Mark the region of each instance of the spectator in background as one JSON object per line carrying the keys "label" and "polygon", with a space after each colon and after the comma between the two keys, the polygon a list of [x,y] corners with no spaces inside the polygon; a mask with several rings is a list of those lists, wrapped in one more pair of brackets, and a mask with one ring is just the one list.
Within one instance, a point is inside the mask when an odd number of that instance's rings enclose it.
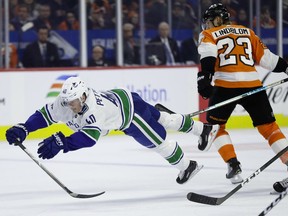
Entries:
{"label": "spectator in background", "polygon": [[135,29],[140,29],[139,16],[138,12],[134,11],[132,11],[131,13],[130,11],[128,18],[128,22],[132,24],[133,25]]}
{"label": "spectator in background", "polygon": [[28,5],[26,6],[30,9],[28,10],[29,12],[29,16],[33,19],[35,19],[39,14],[37,8],[36,10],[36,6],[39,5],[35,2],[38,0],[22,0],[22,4]]}
{"label": "spectator in background", "polygon": [[130,23],[125,23],[123,26],[123,48],[124,64],[127,65],[132,65],[139,64],[140,61],[139,56],[139,46],[136,45],[134,38],[133,29],[134,31],[134,26]]}
{"label": "spectator in background", "polygon": [[165,0],[155,0],[149,9],[145,17],[145,18],[147,25],[148,28],[157,28],[161,22],[168,22],[168,8]]}
{"label": "spectator in background", "polygon": [[55,24],[55,26],[57,26],[65,19],[66,15],[66,11],[68,11],[67,0],[66,1],[62,0],[51,0],[46,3],[48,3],[49,2],[51,10],[51,19],[54,20]]}
{"label": "spectator in background", "polygon": [[135,29],[139,29],[139,5],[138,0],[129,0],[131,1],[127,1],[127,3],[124,9],[123,8],[123,13],[124,19],[123,23],[129,22],[129,23],[133,24]]}
{"label": "spectator in background", "polygon": [[46,26],[49,30],[54,29],[55,25],[55,23],[51,18],[51,8],[49,4],[40,4],[38,10],[39,14],[37,18],[33,21],[35,29],[38,29],[43,26]]}
{"label": "spectator in background", "polygon": [[67,11],[65,18],[65,20],[64,20],[59,24],[58,29],[59,30],[79,30],[79,22],[76,17],[75,13],[72,11]]}
{"label": "spectator in background", "polygon": [[[178,3],[182,6],[186,17],[194,23],[196,23],[192,26],[197,25],[198,25],[198,18],[196,13],[197,10],[198,12],[198,7],[199,7],[197,3],[196,7],[191,0],[175,0],[174,4],[177,3]],[[196,8],[196,11],[195,10]]]}
{"label": "spectator in background", "polygon": [[249,27],[250,25],[250,24],[247,13],[245,9],[241,8],[241,10],[240,8],[237,14],[237,18],[236,21],[238,25],[242,25],[246,27]]}
{"label": "spectator in background", "polygon": [[10,24],[12,25],[14,30],[18,31],[22,29],[20,28],[27,23],[32,21],[32,18],[30,17],[29,8],[27,5],[23,4],[22,4],[18,6],[18,15],[12,19]]}
{"label": "spectator in background", "polygon": [[191,29],[194,25],[194,23],[190,16],[186,14],[185,10],[184,9],[184,5],[178,2],[176,2],[173,4],[172,15],[172,25],[173,29]]}
{"label": "spectator in background", "polygon": [[48,41],[49,31],[49,30],[46,26],[42,26],[37,30],[38,38],[38,39],[27,46],[24,50],[22,63],[25,68],[44,67],[56,67],[60,66],[59,62],[60,62],[59,58],[58,49],[56,45]]}
{"label": "spectator in background", "polygon": [[[261,8],[260,21],[260,26],[263,28],[269,29],[274,28],[276,28],[276,21],[271,17],[270,10],[269,6],[264,6]],[[256,17],[255,17],[253,23],[254,28],[256,25]]]}
{"label": "spectator in background", "polygon": [[[11,43],[10,42],[8,47],[9,49],[9,68],[17,68],[18,66],[18,56],[17,49],[15,45]],[[2,53],[3,63],[5,63],[5,47],[3,47],[2,50],[1,55]]]}
{"label": "spectator in background", "polygon": [[92,2],[91,7],[93,7],[95,9],[99,9],[101,8],[104,12],[104,13],[108,12],[111,8],[109,1],[110,0],[94,0],[94,2]]}
{"label": "spectator in background", "polygon": [[168,23],[164,22],[161,22],[158,27],[158,35],[150,40],[149,43],[163,43],[165,51],[166,56],[166,60],[165,64],[168,65],[175,65],[175,63],[180,63],[181,61],[180,53],[177,41],[169,36],[170,32],[170,28]]}
{"label": "spectator in background", "polygon": [[92,52],[92,57],[93,58],[89,59],[88,64],[89,67],[103,67],[111,65],[107,60],[106,62],[105,55],[105,49],[104,47],[100,45],[97,45],[93,47]]}
{"label": "spectator in background", "polygon": [[9,13],[10,19],[12,19],[18,16],[18,10],[19,4],[18,0],[9,0]]}
{"label": "spectator in background", "polygon": [[198,40],[199,32],[194,30],[193,37],[187,39],[182,41],[180,49],[182,60],[184,64],[191,65],[199,64],[200,62],[198,51]]}
{"label": "spectator in background", "polygon": [[103,29],[105,27],[104,10],[102,7],[96,9],[92,7],[90,10],[89,16],[87,22],[87,28],[88,30],[99,29]]}

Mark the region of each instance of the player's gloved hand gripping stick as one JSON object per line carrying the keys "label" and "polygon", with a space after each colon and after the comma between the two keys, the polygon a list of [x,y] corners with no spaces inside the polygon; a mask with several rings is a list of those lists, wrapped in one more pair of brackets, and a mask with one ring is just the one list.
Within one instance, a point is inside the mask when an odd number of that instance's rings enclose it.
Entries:
{"label": "player's gloved hand gripping stick", "polygon": [[[70,190],[57,178],[44,166],[32,155],[22,143],[26,138],[28,134],[28,130],[26,129],[25,124],[19,124],[12,127],[6,131],[6,135],[7,141],[11,144],[18,145],[36,164],[43,170],[61,187],[71,196],[75,198],[90,198],[98,196],[103,194],[106,192],[102,192],[94,194],[81,194],[75,193]],[[58,134],[53,135],[42,142],[40,144],[40,148],[39,157],[41,157],[45,159],[51,158],[57,154],[60,150],[65,148],[64,144],[60,142],[63,138],[65,136],[61,133],[62,134],[56,133]]]}

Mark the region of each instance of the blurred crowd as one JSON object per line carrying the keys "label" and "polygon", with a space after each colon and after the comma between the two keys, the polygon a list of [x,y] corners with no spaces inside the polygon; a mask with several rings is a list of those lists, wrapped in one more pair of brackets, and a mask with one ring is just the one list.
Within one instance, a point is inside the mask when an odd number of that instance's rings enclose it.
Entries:
{"label": "blurred crowd", "polygon": [[[24,24],[32,21],[36,27],[45,24],[49,29],[58,30],[75,30],[79,29],[79,9],[78,0],[71,0],[67,1],[61,0],[10,0],[10,31],[17,30]],[[198,5],[198,0],[171,0],[172,14],[172,29],[192,28],[198,24],[199,6],[201,7],[201,14],[210,5],[215,2],[220,2],[226,5],[230,12],[232,22],[249,25],[248,8],[249,4],[249,0],[202,0],[200,5]],[[116,0],[86,0],[87,7],[87,25],[88,29],[111,29],[115,28],[115,12]],[[144,0],[145,28],[157,28],[160,22],[168,22],[168,0]],[[135,29],[139,27],[139,0],[123,0],[123,23],[129,23],[133,24]],[[275,10],[276,6],[274,2],[267,0],[262,0],[261,14],[260,18],[262,27],[267,28],[271,28],[275,27]],[[288,1],[284,1],[284,8],[286,8]]]}
{"label": "blurred crowd", "polygon": [[[145,30],[153,29],[159,33],[148,42],[147,49],[153,51],[147,60],[148,64],[156,65],[167,64],[198,64],[197,45],[198,36],[200,29],[200,24],[199,20],[204,12],[212,3],[220,2],[227,6],[230,13],[233,24],[240,24],[252,28],[256,26],[258,17],[254,16],[250,24],[249,11],[249,0],[202,0],[199,6],[199,0],[144,0],[144,10]],[[33,23],[33,28],[38,34],[38,44],[41,33],[47,35],[46,42],[48,39],[50,30],[60,31],[75,30],[79,30],[79,9],[78,0],[9,0],[10,12],[10,20],[9,24],[10,31],[25,31],[26,23]],[[140,21],[139,0],[122,0],[124,47],[124,61],[125,65],[138,65],[140,62],[139,49],[139,45],[135,39],[135,30],[139,30]],[[116,29],[116,0],[86,0],[87,20],[87,30]],[[276,3],[269,0],[261,0],[261,7],[260,24],[262,28],[276,28],[275,14],[276,8]],[[104,66],[115,65],[115,62],[105,60],[105,47],[97,45],[89,55],[89,66]],[[58,60],[59,56],[53,52],[53,56],[47,56],[52,48],[47,49],[42,46],[39,48],[34,44],[37,49],[39,54],[44,55],[43,59],[47,62],[43,62],[42,67],[53,67],[59,64]],[[182,41],[176,41],[173,39],[172,30],[189,29],[193,31],[193,35],[187,35],[186,39]],[[162,50],[162,56],[155,58],[153,50]],[[167,40],[159,39],[165,30],[167,35]],[[15,67],[17,60],[11,58],[11,67]],[[11,51],[13,50],[17,58],[17,52],[11,43]],[[288,7],[288,1],[284,1],[284,10]],[[57,60],[57,63],[52,63],[47,60]],[[21,66],[34,65],[29,62]],[[169,14],[169,5],[171,5],[171,14]],[[99,56],[102,52],[102,57],[99,61]],[[36,64],[39,68],[39,60]],[[43,30],[39,33],[40,27]]]}

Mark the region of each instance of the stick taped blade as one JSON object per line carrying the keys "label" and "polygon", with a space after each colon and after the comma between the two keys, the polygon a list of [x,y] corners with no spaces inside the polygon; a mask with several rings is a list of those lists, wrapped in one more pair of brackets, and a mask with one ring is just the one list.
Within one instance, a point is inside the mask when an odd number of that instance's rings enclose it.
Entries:
{"label": "stick taped blade", "polygon": [[105,193],[105,192],[106,191],[95,194],[84,194],[72,193],[74,192],[70,193],[69,193],[72,197],[77,198],[85,198],[83,199],[87,198],[91,198],[99,196]]}
{"label": "stick taped blade", "polygon": [[217,202],[217,198],[211,197],[210,197],[203,195],[191,192],[187,194],[187,199],[190,201],[199,203],[204,204],[213,205],[219,205],[220,203],[218,204]]}

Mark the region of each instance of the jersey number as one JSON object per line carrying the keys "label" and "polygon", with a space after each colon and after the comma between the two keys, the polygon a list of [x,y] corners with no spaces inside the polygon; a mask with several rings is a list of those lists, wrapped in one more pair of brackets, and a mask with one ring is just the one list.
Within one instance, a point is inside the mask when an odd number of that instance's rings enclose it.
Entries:
{"label": "jersey number", "polygon": [[[220,62],[220,68],[221,66],[232,65],[236,65],[237,63],[237,55],[238,55],[241,62],[246,65],[252,66],[254,65],[254,61],[252,55],[252,48],[251,41],[246,37],[240,37],[235,40],[231,38],[227,38],[221,39],[217,42],[218,49],[224,49],[224,53],[219,54]],[[244,53],[235,54],[231,54],[231,53],[236,46],[244,47],[243,48]]]}

